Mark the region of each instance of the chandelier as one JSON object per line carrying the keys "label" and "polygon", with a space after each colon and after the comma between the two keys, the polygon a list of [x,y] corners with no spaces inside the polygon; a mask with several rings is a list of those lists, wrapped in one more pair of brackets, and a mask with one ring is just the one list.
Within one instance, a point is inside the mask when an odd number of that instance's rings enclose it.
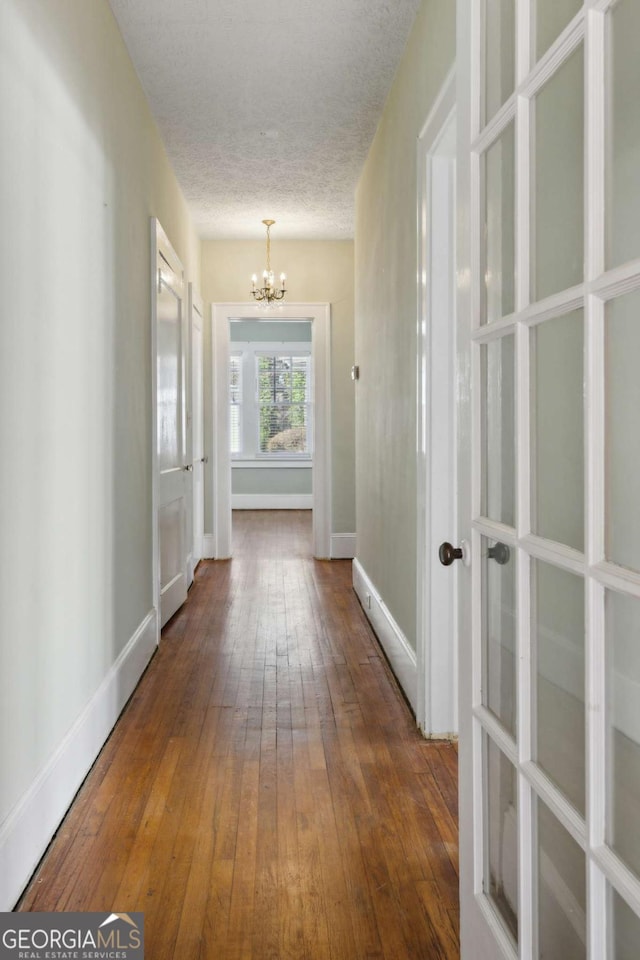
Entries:
{"label": "chandelier", "polygon": [[280,287],[276,288],[274,281],[274,274],[271,269],[270,246],[270,228],[274,225],[275,221],[270,219],[266,219],[261,222],[266,226],[266,252],[267,266],[262,275],[262,287],[257,287],[258,278],[255,273],[252,278],[252,294],[255,300],[259,302],[265,301],[268,304],[283,299],[286,292],[285,286],[286,276],[283,272],[280,275]]}

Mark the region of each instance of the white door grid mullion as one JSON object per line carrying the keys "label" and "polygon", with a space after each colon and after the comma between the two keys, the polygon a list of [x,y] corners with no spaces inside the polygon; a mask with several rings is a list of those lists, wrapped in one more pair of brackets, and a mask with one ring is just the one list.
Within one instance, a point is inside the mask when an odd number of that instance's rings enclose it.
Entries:
{"label": "white door grid mullion", "polygon": [[640,260],[636,259],[609,271],[604,272],[588,285],[588,292],[599,298],[603,301],[607,302],[635,291],[640,287]]}
{"label": "white door grid mullion", "polygon": [[474,153],[481,156],[498,140],[508,126],[515,121],[516,115],[516,97],[514,93],[505,103],[473,142],[471,148]]}
{"label": "white door grid mullion", "polygon": [[584,40],[585,30],[584,11],[581,10],[543,57],[541,58],[521,84],[518,90],[518,95],[529,100],[533,98],[552,77]]}
{"label": "white door grid mullion", "polygon": [[[537,951],[537,884],[532,882],[537,873],[536,841],[537,831],[533,791],[524,771],[533,754],[533,705],[532,645],[531,561],[525,550],[517,547],[514,553],[516,568],[516,657],[518,773],[519,957],[533,957]],[[531,68],[532,48],[533,0],[517,3],[517,98],[515,163],[515,306],[519,319],[529,305],[531,296],[530,272],[532,212],[531,208],[532,166],[532,101],[520,92]],[[531,429],[530,334],[526,325],[519,320],[516,327],[515,388],[515,523],[519,541],[531,531],[531,493],[529,440]]]}
{"label": "white door grid mullion", "polygon": [[483,730],[490,735],[492,740],[501,750],[515,767],[518,763],[518,748],[515,740],[491,711],[481,704],[474,708],[474,716],[481,725]]}
{"label": "white door grid mullion", "polygon": [[608,847],[602,846],[592,851],[591,857],[596,869],[601,872],[607,883],[619,892],[636,912],[640,913],[640,880]]}
{"label": "white door grid mullion", "polygon": [[586,719],[587,745],[587,813],[589,860],[587,892],[589,921],[587,931],[591,958],[613,955],[613,921],[607,887],[615,888],[637,912],[640,907],[640,882],[605,845],[614,789],[608,756],[613,747],[612,718],[612,681],[607,672],[614,666],[607,654],[605,606],[607,588],[627,590],[640,587],[640,576],[605,563],[606,427],[605,301],[636,289],[640,280],[640,264],[636,262],[624,268],[607,272],[605,254],[606,221],[605,210],[608,127],[607,104],[609,54],[608,50],[607,11],[613,9],[613,2],[590,3],[586,21],[586,146],[585,273],[589,294],[586,298],[585,442],[586,550],[589,568],[585,589],[586,639],[586,693],[589,706]]}
{"label": "white door grid mullion", "polygon": [[593,580],[608,589],[640,599],[640,574],[632,570],[627,569],[610,562],[602,561],[591,568],[590,573]]}
{"label": "white door grid mullion", "polygon": [[584,819],[571,803],[567,800],[561,789],[544,772],[534,761],[527,761],[522,768],[522,773],[532,787],[536,796],[541,799],[581,847],[586,850],[588,845],[586,824]]}
{"label": "white door grid mullion", "polygon": [[476,531],[484,537],[488,539],[506,543],[508,545],[515,548],[518,542],[516,533],[513,527],[507,525],[481,515],[474,520],[473,526]]}
{"label": "white door grid mullion", "polygon": [[529,534],[519,539],[519,545],[525,550],[531,558],[545,562],[574,573],[579,576],[584,576],[586,572],[586,563],[584,554],[579,551],[560,543],[542,538],[534,534]]}
{"label": "white door grid mullion", "polygon": [[[585,690],[587,703],[593,706],[586,715],[587,839],[587,897],[588,909],[587,940],[591,957],[606,956],[613,946],[612,940],[607,944],[607,927],[613,926],[607,915],[607,881],[592,851],[605,843],[607,807],[607,730],[605,624],[604,610],[605,590],[593,577],[593,567],[604,557],[605,501],[605,383],[604,348],[604,304],[590,292],[585,298],[585,501],[587,507],[585,521],[585,552],[590,571],[587,575],[585,592],[586,664]],[[605,102],[605,16],[590,9],[587,13],[585,47],[586,61],[586,128],[585,277],[588,290],[605,272],[605,163],[606,125]]]}

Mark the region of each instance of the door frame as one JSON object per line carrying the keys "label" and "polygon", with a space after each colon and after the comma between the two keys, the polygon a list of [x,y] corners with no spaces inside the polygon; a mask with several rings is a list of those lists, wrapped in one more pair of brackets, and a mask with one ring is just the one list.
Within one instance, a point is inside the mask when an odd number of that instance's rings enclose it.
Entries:
{"label": "door frame", "polygon": [[[471,203],[471,132],[477,106],[470,98],[471,78],[479,74],[478,53],[472,41],[479,33],[480,5],[472,0],[456,0],[457,96],[457,221],[456,244],[457,294],[457,465],[458,469],[457,502],[458,535],[472,541],[472,492],[477,485],[474,471],[477,466],[472,457],[472,443],[474,428],[471,400],[472,381],[471,358],[471,312],[475,305],[475,293],[471,281],[472,266],[479,262],[478,238],[479,234],[478,212]],[[482,839],[482,824],[480,818],[482,773],[479,732],[474,721],[474,678],[481,666],[476,662],[469,668],[468,661],[477,655],[473,642],[472,591],[480,591],[480,569],[458,569],[458,626],[460,641],[460,654],[458,662],[459,730],[458,759],[460,910],[460,956],[495,957],[497,943],[504,958],[509,956],[509,940],[493,911],[486,909],[478,892],[482,887],[482,859],[478,855]]]}
{"label": "door frame", "polygon": [[[434,161],[443,138],[456,121],[456,65],[451,68],[417,140],[418,206],[417,425],[418,431],[417,484],[418,512],[417,541],[417,694],[416,717],[419,728],[428,737],[453,737],[457,731],[457,565],[443,576],[436,559],[440,535],[433,530],[433,518],[441,513],[442,503],[438,502],[437,477],[444,472],[453,478],[450,500],[446,508],[442,536],[457,543],[455,444],[456,430],[455,355],[455,235],[450,246],[452,280],[448,303],[438,304],[432,296],[431,271],[433,254],[432,233],[434,229],[448,229],[433,205],[434,189]],[[455,232],[455,156],[452,163],[448,222]],[[454,310],[449,336],[434,319],[448,309]],[[448,365],[444,371],[440,350],[444,344],[448,352]],[[447,383],[435,385],[444,378]]]}
{"label": "door frame", "polygon": [[[194,438],[193,426],[196,419],[195,414],[196,397],[195,390],[193,337],[196,314],[201,322],[201,338],[202,342],[200,360],[202,367],[201,371],[202,383],[204,379],[204,333],[205,317],[204,302],[193,283],[189,281],[188,288],[189,345],[189,360],[188,364],[189,374],[188,404],[191,413],[188,432],[189,440],[188,460],[193,465],[192,480],[192,522],[191,526],[192,548],[190,556],[189,578],[192,583],[196,565],[203,556],[204,526],[204,468],[206,461],[204,453],[204,389],[201,393],[199,418],[202,429],[202,453],[203,459],[199,467],[194,460]],[[196,514],[195,495],[197,470],[202,474],[202,485],[203,501],[201,507],[202,527],[196,531]]]}
{"label": "door frame", "polygon": [[[158,218],[150,217],[150,256],[151,332],[150,340],[151,350],[151,460],[152,482],[151,491],[152,589],[153,607],[156,612],[156,645],[161,641],[162,617],[159,518],[160,493],[159,478],[157,398],[157,296],[159,287],[157,261],[160,254],[175,273],[182,278],[183,309],[186,309],[187,300],[184,268]],[[182,357],[183,377],[186,371],[186,366]],[[185,412],[183,412],[183,424],[186,424]],[[182,456],[184,460],[184,439]]]}
{"label": "door frame", "polygon": [[330,558],[332,521],[331,393],[331,368],[330,303],[302,303],[280,304],[276,311],[270,311],[249,302],[211,304],[211,362],[213,413],[210,438],[213,461],[211,494],[213,507],[211,539],[214,559],[224,559],[232,556],[231,461],[229,450],[228,395],[228,370],[230,347],[229,320],[309,320],[312,328],[314,453],[313,458],[313,555],[319,559]]}
{"label": "door frame", "polygon": [[156,634],[156,646],[159,645],[161,633],[159,555],[158,505],[159,500],[157,432],[158,428],[157,403],[157,291],[158,287],[157,268],[158,253],[162,237],[166,237],[158,219],[152,216],[149,221],[150,235],[150,317],[151,321],[150,338],[151,394],[151,535],[152,555],[151,559],[152,591],[152,604],[155,612]]}

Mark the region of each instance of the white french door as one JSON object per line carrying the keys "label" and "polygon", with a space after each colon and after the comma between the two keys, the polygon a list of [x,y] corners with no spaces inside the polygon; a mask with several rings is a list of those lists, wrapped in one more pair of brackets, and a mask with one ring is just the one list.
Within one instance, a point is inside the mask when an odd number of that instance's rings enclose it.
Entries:
{"label": "white french door", "polygon": [[183,268],[160,225],[153,220],[152,229],[154,276],[153,280],[156,423],[156,448],[154,457],[155,491],[154,523],[156,542],[156,602],[160,609],[161,627],[165,624],[186,599],[188,586],[188,555],[191,537],[187,525],[191,465],[186,462],[187,443],[186,400],[188,328]]}
{"label": "white french door", "polygon": [[640,1],[630,0],[458,0],[459,153],[458,158],[458,362],[460,527],[471,539],[471,566],[460,570],[460,728],[461,930],[463,958],[519,957],[523,960],[633,960],[640,956],[640,502],[637,480],[640,463],[640,140]]}

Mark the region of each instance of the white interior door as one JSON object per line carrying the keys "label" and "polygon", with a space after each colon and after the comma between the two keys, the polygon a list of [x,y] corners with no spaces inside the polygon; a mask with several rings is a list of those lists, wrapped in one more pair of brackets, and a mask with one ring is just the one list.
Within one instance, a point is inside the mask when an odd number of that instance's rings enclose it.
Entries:
{"label": "white interior door", "polygon": [[438,544],[456,538],[456,418],[455,389],[456,279],[455,240],[456,218],[456,82],[453,70],[445,83],[418,140],[419,200],[419,233],[418,398],[418,428],[419,446],[417,483],[419,510],[417,545],[418,552],[417,669],[418,681],[416,719],[426,737],[443,738],[457,734],[457,569],[448,570],[438,562]]}
{"label": "white interior door", "polygon": [[471,540],[471,566],[460,570],[460,634],[468,643],[460,658],[461,956],[481,960],[502,956],[527,960],[631,960],[640,956],[640,504],[638,495],[640,380],[640,116],[636,103],[640,82],[640,2],[630,0],[458,0],[459,149],[458,162],[458,366],[460,531]]}
{"label": "white interior door", "polygon": [[186,366],[188,331],[183,268],[161,227],[156,221],[151,235],[155,238],[153,301],[154,305],[156,422],[157,451],[155,471],[156,475],[157,590],[162,626],[166,623],[186,599],[188,586],[188,554],[191,535],[187,528],[189,479],[192,466],[186,462],[187,429],[186,424]]}
{"label": "white interior door", "polygon": [[203,364],[204,360],[203,345],[204,316],[202,299],[196,294],[190,284],[191,355],[192,441],[193,485],[193,569],[203,556],[204,518],[204,473],[205,461],[204,446],[203,405],[204,401],[203,388]]}

